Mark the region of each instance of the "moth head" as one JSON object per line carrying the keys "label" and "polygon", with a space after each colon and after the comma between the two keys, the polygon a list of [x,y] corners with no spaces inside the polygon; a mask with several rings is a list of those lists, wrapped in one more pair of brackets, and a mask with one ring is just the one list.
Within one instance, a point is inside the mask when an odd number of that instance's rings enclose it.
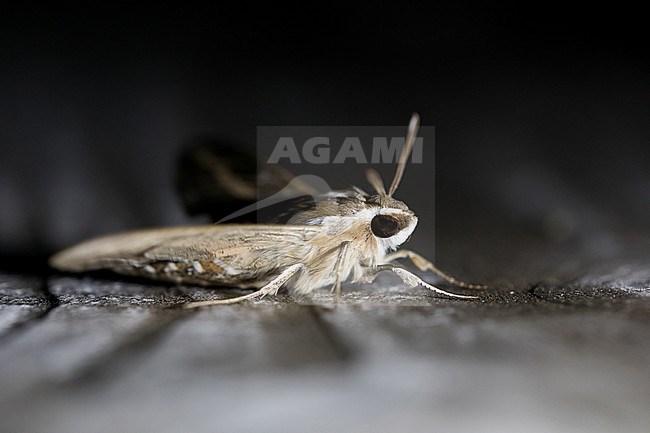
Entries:
{"label": "moth head", "polygon": [[387,250],[393,250],[409,239],[418,221],[415,215],[406,204],[392,197],[400,183],[409,157],[413,148],[419,127],[420,120],[418,114],[414,113],[410,122],[404,146],[401,151],[395,175],[388,191],[385,189],[383,181],[377,171],[371,169],[366,172],[368,180],[375,190],[376,194],[368,198],[367,203],[375,205],[376,212],[370,221],[370,229],[380,245]]}
{"label": "moth head", "polygon": [[330,224],[334,227],[346,227],[346,224],[357,224],[361,221],[376,240],[379,247],[384,251],[393,250],[403,243],[407,241],[414,230],[418,220],[413,211],[404,203],[392,197],[400,183],[408,159],[414,145],[419,125],[419,117],[416,113],[412,115],[405,143],[400,154],[395,175],[388,191],[384,188],[383,180],[375,170],[367,170],[367,179],[374,188],[377,194],[371,195],[358,188],[354,187],[346,190],[332,191],[309,199],[286,214],[288,224],[307,225],[317,225]]}
{"label": "moth head", "polygon": [[405,203],[387,196],[375,195],[367,197],[367,203],[371,205],[368,220],[369,228],[381,249],[385,251],[397,249],[402,244],[408,240],[416,227],[418,220],[417,216],[408,207]]}

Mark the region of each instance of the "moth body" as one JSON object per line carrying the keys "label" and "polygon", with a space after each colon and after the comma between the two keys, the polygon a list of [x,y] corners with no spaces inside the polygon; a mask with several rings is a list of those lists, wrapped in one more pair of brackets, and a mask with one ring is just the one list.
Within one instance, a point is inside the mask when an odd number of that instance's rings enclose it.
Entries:
{"label": "moth body", "polygon": [[[403,203],[392,200],[393,207],[382,206],[380,197],[367,195],[357,189],[330,193],[316,198],[313,208],[297,212],[286,225],[241,225],[231,224],[154,229],[107,236],[85,242],[57,254],[49,261],[57,269],[75,272],[108,269],[118,273],[169,282],[208,285],[234,286],[242,288],[260,288],[287,267],[299,263],[305,266],[285,285],[297,293],[305,294],[322,287],[346,280],[361,281],[364,275],[363,269],[383,262],[387,252],[393,250],[411,234],[418,219]],[[372,233],[371,221],[377,215],[385,215],[397,221],[403,235],[389,241]],[[327,217],[321,216],[324,209],[330,213]],[[350,246],[341,253],[342,245]]]}
{"label": "moth body", "polygon": [[356,187],[319,195],[301,203],[282,216],[287,224],[229,224],[151,229],[102,237],[81,243],[53,256],[50,261],[51,266],[64,271],[77,272],[106,269],[122,274],[176,283],[259,289],[252,293],[231,299],[193,303],[190,307],[205,305],[231,303],[276,293],[282,286],[297,294],[306,294],[323,287],[332,287],[338,295],[342,281],[371,282],[380,271],[393,271],[409,286],[420,285],[444,295],[460,298],[476,298],[447,292],[425,282],[416,275],[391,263],[397,259],[409,259],[421,270],[430,270],[453,284],[470,288],[482,287],[463,283],[441,272],[432,263],[416,253],[406,250],[395,251],[410,238],[418,222],[416,215],[402,202],[392,197],[400,181],[417,133],[420,118],[414,114],[398,164],[397,172],[387,193],[377,172],[368,171],[368,179],[377,194],[369,194]]}

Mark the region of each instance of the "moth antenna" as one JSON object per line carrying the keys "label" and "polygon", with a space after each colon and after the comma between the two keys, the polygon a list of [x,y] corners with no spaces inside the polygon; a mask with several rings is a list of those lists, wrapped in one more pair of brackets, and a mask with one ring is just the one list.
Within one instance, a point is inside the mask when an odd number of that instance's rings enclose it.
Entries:
{"label": "moth antenna", "polygon": [[407,162],[415,143],[420,124],[420,115],[414,112],[410,121],[404,146],[400,155],[395,175],[387,195],[391,197],[398,187],[404,173]]}
{"label": "moth antenna", "polygon": [[378,194],[382,196],[386,196],[386,192],[384,184],[382,179],[380,175],[376,170],[372,169],[368,169],[366,172],[366,177],[369,183],[375,190]]}

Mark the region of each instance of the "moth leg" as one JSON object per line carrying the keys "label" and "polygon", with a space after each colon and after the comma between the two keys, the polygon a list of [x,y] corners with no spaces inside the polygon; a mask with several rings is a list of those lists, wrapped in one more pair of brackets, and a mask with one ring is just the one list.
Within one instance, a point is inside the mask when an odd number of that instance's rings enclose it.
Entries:
{"label": "moth leg", "polygon": [[467,299],[475,299],[479,298],[475,296],[459,295],[445,291],[427,283],[418,276],[403,268],[390,264],[384,264],[369,269],[364,277],[364,281],[368,282],[372,282],[378,273],[382,271],[393,271],[407,286],[414,287],[419,285],[424,287],[437,293],[456,298]]}
{"label": "moth leg", "polygon": [[279,275],[260,289],[247,295],[226,299],[194,302],[183,305],[183,308],[187,309],[205,306],[216,305],[223,305],[241,302],[249,299],[260,298],[260,299],[269,294],[275,295],[282,286],[285,283],[300,270],[305,266],[300,263],[285,268]]}
{"label": "moth leg", "polygon": [[348,248],[350,241],[345,242],[341,243],[340,248],[337,255],[337,259],[334,266],[334,271],[336,276],[337,277],[331,291],[335,293],[335,299],[338,304],[341,294],[341,277],[342,265],[344,264],[345,258]]}
{"label": "moth leg", "polygon": [[404,249],[387,255],[385,258],[386,263],[399,259],[408,258],[419,270],[424,271],[430,270],[431,271],[448,282],[457,286],[472,289],[486,289],[487,285],[482,285],[466,283],[448,275],[436,267],[431,261],[412,251]]}

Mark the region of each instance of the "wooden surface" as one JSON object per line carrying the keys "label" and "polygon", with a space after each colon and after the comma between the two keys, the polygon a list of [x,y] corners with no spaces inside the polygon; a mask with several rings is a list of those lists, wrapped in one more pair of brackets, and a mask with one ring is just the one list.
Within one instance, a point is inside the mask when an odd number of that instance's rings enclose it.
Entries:
{"label": "wooden surface", "polygon": [[442,299],[423,289],[406,288],[388,274],[372,285],[345,286],[342,301],[335,305],[328,293],[310,299],[294,299],[289,294],[245,304],[185,310],[178,307],[187,301],[234,295],[240,292],[148,284],[109,276],[31,275],[8,273],[0,274],[0,391],[2,432],[240,432],[293,432],[496,431],[647,432],[650,425],[650,277],[648,239],[635,234],[624,249],[597,257],[572,249],[523,248],[521,254],[493,254],[490,260],[465,256],[475,275],[492,286],[475,302]]}

